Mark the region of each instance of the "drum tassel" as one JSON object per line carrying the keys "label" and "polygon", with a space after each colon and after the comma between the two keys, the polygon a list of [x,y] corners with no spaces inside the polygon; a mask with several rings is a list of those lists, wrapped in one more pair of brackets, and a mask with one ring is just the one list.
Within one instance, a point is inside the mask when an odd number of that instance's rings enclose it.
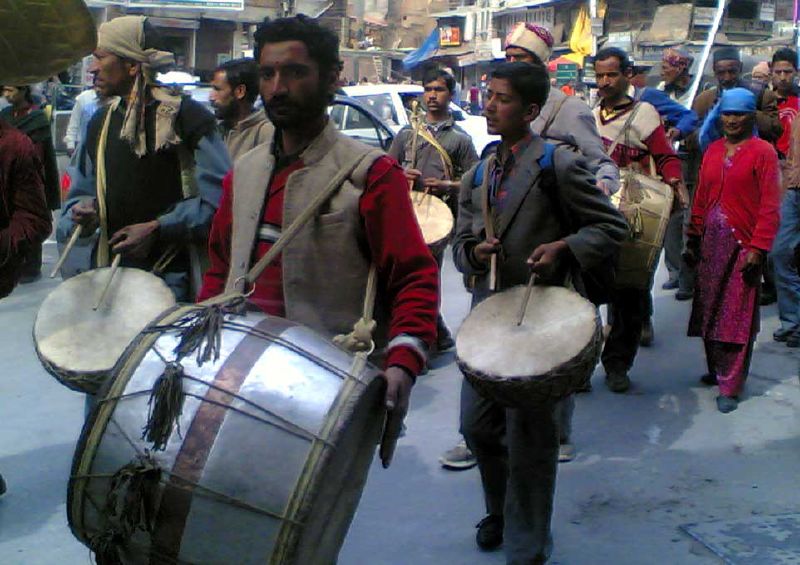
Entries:
{"label": "drum tassel", "polygon": [[182,413],[182,409],[185,396],[183,388],[183,378],[184,374],[183,367],[178,363],[174,362],[168,364],[163,372],[154,383],[148,403],[148,415],[146,424],[143,428],[142,439],[152,443],[154,450],[164,450],[172,432],[173,426],[177,426],[180,435],[179,419]]}
{"label": "drum tassel", "polygon": [[126,545],[137,529],[148,533],[153,530],[156,513],[155,502],[158,488],[161,478],[161,471],[149,454],[142,456],[121,468],[113,475],[103,511],[108,525],[104,531],[93,537],[90,543],[97,565],[122,565],[118,549]]}
{"label": "drum tassel", "polygon": [[221,337],[226,310],[234,306],[235,300],[227,303],[205,306],[180,321],[179,342],[174,351],[178,361],[197,350],[197,364],[201,366],[213,358],[214,362],[220,358]]}

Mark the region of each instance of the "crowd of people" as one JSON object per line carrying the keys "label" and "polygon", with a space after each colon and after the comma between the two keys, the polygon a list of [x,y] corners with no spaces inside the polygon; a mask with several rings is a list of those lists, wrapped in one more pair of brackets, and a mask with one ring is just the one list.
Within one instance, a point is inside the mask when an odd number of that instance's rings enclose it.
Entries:
{"label": "crowd of people", "polygon": [[[178,301],[207,300],[229,290],[249,291],[249,302],[260,311],[302,323],[330,337],[350,331],[361,315],[366,288],[377,280],[376,337],[388,385],[385,403],[398,435],[412,386],[431,356],[454,348],[455,342],[439,311],[443,250],[428,251],[408,197],[409,189],[443,197],[456,219],[451,253],[476,306],[493,294],[527,282],[532,271],[540,283],[573,287],[597,305],[608,305],[602,365],[608,390],[625,394],[639,348],[654,343],[652,288],[613,281],[614,260],[631,227],[612,201],[632,171],[655,176],[672,192],[674,202],[663,242],[669,289],[678,300],[694,300],[687,334],[703,338],[708,367],[700,382],[720,388],[716,406],[724,414],[736,409],[744,386],[759,325],[759,306],[774,287],[782,327],[772,337],[790,347],[800,347],[800,283],[795,262],[800,242],[800,131],[796,52],[786,47],[775,52],[764,82],[743,79],[739,51],[721,47],[712,54],[717,85],[692,98],[692,55],[676,48],[664,51],[661,84],[656,88],[634,86],[634,67],[626,51],[604,48],[593,59],[599,100],[593,109],[571,93],[553,86],[547,69],[555,41],[545,27],[519,23],[505,39],[506,60],[493,68],[484,94],[471,84],[466,102],[486,117],[488,132],[501,138],[480,155],[448,110],[458,88],[450,72],[432,67],[422,78],[424,117],[399,132],[387,154],[346,137],[328,121],[327,107],[340,83],[339,38],[303,15],[263,23],[256,34],[255,59],[228,61],[214,72],[211,101],[216,117],[188,97],[154,80],[175,61],[145,17],[125,16],[101,25],[92,69],[94,87],[78,98],[68,130],[68,194],[62,205],[48,118],[33,102],[28,86],[5,86],[8,107],[0,115],[0,295],[7,295],[18,281],[34,281],[41,271],[41,244],[51,231],[50,210],[61,208],[56,230],[59,241],[66,241],[77,227],[94,252],[87,268],[107,267],[118,254],[123,266],[151,270],[156,266]],[[461,394],[460,443],[441,457],[446,469],[479,468],[487,514],[478,524],[477,545],[484,550],[504,546],[508,564],[545,563],[552,552],[551,520],[558,464],[576,456],[571,439],[573,396],[532,410],[512,409],[481,395],[465,379]],[[347,176],[315,221],[303,223],[301,213],[321,185],[346,170]],[[245,274],[299,221],[298,234],[247,289]],[[330,266],[345,274],[331,285]],[[381,450],[385,465],[391,461],[391,450]]]}

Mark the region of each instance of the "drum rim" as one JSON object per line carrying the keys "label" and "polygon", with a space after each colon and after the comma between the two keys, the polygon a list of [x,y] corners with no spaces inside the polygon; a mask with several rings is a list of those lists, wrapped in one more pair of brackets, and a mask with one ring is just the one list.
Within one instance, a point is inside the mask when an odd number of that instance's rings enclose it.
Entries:
{"label": "drum rim", "polygon": [[[163,309],[134,336],[131,342],[122,351],[112,366],[100,369],[79,371],[61,368],[43,352],[39,340],[38,331],[40,327],[42,311],[50,299],[55,300],[55,293],[66,284],[76,285],[74,281],[91,276],[96,276],[98,272],[111,270],[106,267],[84,272],[61,282],[47,295],[38,308],[31,331],[34,347],[37,357],[45,370],[61,384],[73,391],[89,394],[96,394],[103,385],[96,381],[104,381],[110,378],[117,370],[120,360],[124,358],[133,342],[136,342],[139,336],[154,320],[159,318],[173,308],[180,305],[175,302],[172,291],[163,279],[148,271],[133,267],[120,267],[116,276],[122,276],[136,272],[136,276],[147,275],[146,279],[151,279],[155,287],[159,286],[161,291],[166,291],[163,297],[172,296],[174,302]],[[80,383],[83,377],[88,382],[84,384]]]}

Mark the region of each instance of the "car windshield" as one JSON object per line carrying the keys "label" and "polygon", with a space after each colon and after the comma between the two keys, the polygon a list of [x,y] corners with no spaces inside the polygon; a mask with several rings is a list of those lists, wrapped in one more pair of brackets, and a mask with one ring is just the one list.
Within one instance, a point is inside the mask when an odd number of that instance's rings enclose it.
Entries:
{"label": "car windshield", "polygon": [[[391,100],[391,95],[387,93],[382,93],[378,94],[372,94],[353,96],[360,102],[367,107],[384,120],[393,125],[399,125],[396,113]],[[347,125],[347,129],[358,127]]]}

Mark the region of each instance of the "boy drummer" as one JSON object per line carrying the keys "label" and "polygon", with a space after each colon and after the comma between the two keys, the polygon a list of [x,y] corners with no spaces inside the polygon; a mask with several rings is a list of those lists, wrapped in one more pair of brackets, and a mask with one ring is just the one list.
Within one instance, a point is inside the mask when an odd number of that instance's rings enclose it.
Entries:
{"label": "boy drummer", "polygon": [[[552,147],[529,128],[548,98],[549,78],[545,66],[523,63],[503,63],[495,69],[489,86],[485,112],[489,133],[502,136],[496,160],[483,163],[466,174],[462,180],[456,233],[452,247],[457,268],[474,281],[472,307],[495,291],[526,283],[531,270],[550,284],[563,284],[567,270],[580,271],[599,264],[613,254],[628,231],[624,219],[599,189],[584,160],[568,146]],[[550,527],[559,445],[555,406],[541,410],[507,409],[479,395],[465,379],[462,389],[461,408],[461,431],[478,461],[488,514],[479,524],[476,540],[481,549],[494,549],[504,542],[508,564],[545,563],[552,550]],[[488,210],[484,208],[483,188],[475,183],[476,174],[488,175]],[[491,257],[497,255],[497,289],[489,289]],[[496,237],[487,237],[486,220],[492,222]]]}

